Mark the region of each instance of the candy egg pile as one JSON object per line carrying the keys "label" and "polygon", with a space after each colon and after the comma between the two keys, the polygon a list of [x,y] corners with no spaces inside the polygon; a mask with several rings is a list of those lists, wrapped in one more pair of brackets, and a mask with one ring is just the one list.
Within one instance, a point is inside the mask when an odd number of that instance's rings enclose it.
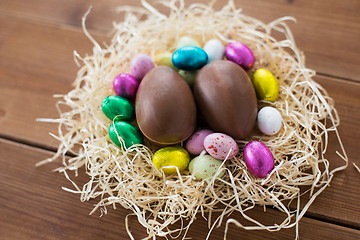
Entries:
{"label": "candy egg pile", "polygon": [[[138,54],[131,60],[129,73],[119,73],[112,82],[116,96],[107,96],[102,103],[103,113],[114,123],[109,126],[109,135],[112,141],[118,146],[128,148],[133,145],[143,143],[143,136],[160,147],[165,145],[153,154],[152,162],[155,167],[166,174],[175,174],[188,168],[190,173],[197,179],[203,179],[214,176],[219,170],[218,178],[224,175],[220,168],[225,165],[224,160],[236,158],[240,151],[236,140],[248,138],[257,120],[257,125],[260,131],[267,135],[275,135],[281,130],[282,120],[280,112],[274,108],[269,106],[263,108],[258,112],[258,99],[273,102],[278,98],[279,86],[277,80],[271,72],[263,68],[258,69],[253,73],[251,82],[247,72],[254,66],[255,59],[251,49],[241,42],[231,42],[225,46],[219,39],[211,39],[204,44],[203,49],[198,41],[189,36],[182,36],[176,44],[174,53],[167,51],[156,54],[154,60],[149,56],[143,53]],[[255,177],[264,178],[274,169],[274,161],[271,151],[262,142],[252,141],[245,146],[243,153],[246,167]],[[198,112],[204,119],[209,129],[197,129],[196,120]],[[178,145],[186,141],[185,148]],[[136,112],[136,124],[131,124],[135,117]],[[130,103],[135,101],[135,107]],[[190,161],[190,154],[194,159]]]}

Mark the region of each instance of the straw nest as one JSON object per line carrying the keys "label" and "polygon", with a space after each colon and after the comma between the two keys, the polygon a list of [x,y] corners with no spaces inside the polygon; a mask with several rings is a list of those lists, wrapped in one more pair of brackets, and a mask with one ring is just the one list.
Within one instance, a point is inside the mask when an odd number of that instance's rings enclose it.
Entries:
{"label": "straw nest", "polygon": [[[121,7],[117,10],[126,12],[124,22],[114,24],[114,34],[110,43],[104,46],[97,43],[86,30],[84,16],[83,21],[84,31],[94,45],[92,55],[81,57],[75,52],[75,59],[80,68],[72,90],[68,94],[55,96],[59,98],[58,107],[65,104],[70,111],[60,113],[60,118],[54,120],[42,119],[59,124],[57,138],[60,142],[57,154],[39,164],[62,158],[64,166],[58,169],[73,183],[75,189],[65,189],[80,194],[81,201],[96,199],[98,203],[91,213],[99,209],[106,214],[106,206],[119,204],[135,214],[140,224],[147,230],[148,238],[159,236],[184,236],[198,213],[208,217],[210,229],[217,225],[225,224],[225,236],[229,224],[233,223],[246,229],[264,229],[275,231],[296,226],[316,196],[328,186],[335,172],[344,169],[347,165],[347,158],[337,131],[339,120],[333,101],[322,87],[312,79],[316,72],[305,67],[304,57],[297,47],[291,32],[286,23],[295,19],[288,17],[281,18],[266,24],[254,18],[245,15],[231,1],[217,12],[210,5],[193,4],[186,7],[183,0],[172,0],[161,3],[169,8],[169,15],[163,15],[147,2],[142,1],[144,8]],[[133,146],[127,149],[121,149],[112,143],[108,135],[108,127],[113,123],[103,115],[100,106],[104,97],[113,95],[112,82],[117,73],[128,72],[130,60],[138,53],[145,53],[153,57],[156,53],[174,50],[174,43],[183,35],[191,36],[203,44],[209,39],[217,38],[225,44],[235,40],[245,43],[254,53],[256,62],[249,75],[258,68],[266,68],[272,72],[279,81],[280,89],[279,99],[274,103],[260,101],[259,106],[272,106],[279,110],[283,118],[283,128],[276,136],[264,136],[255,129],[247,139],[237,141],[241,150],[250,140],[259,140],[266,144],[272,152],[275,159],[275,168],[266,179],[258,179],[248,172],[240,154],[234,159],[227,159],[223,164],[225,176],[218,179],[219,172],[212,178],[201,181],[197,180],[186,171],[176,175],[164,175],[152,165],[151,158],[156,148],[148,143]],[[282,223],[267,226],[246,215],[255,205],[270,206],[284,212],[286,216]],[[327,147],[328,135],[331,131],[335,132],[342,150],[338,155],[345,161],[344,165],[331,171],[329,167],[329,161],[324,157]],[[76,172],[82,167],[89,176],[89,182],[79,187],[66,173],[71,170]],[[245,226],[228,215],[234,211],[242,214],[254,226]],[[311,193],[304,207],[300,209],[300,196],[307,192]],[[212,211],[221,212],[218,218],[211,220]],[[65,153],[74,153],[75,157],[65,158]],[[293,202],[295,209],[290,209],[289,202]],[[275,32],[281,37],[276,39],[272,36]],[[126,220],[126,227],[131,238],[131,234]],[[173,226],[178,221],[178,227]]]}

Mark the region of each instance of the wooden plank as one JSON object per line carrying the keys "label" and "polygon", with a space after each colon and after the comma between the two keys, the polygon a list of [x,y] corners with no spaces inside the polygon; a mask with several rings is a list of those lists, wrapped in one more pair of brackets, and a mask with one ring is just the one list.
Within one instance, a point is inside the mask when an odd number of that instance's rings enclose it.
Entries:
{"label": "wooden plank", "polygon": [[[317,216],[319,215],[324,216],[330,221],[340,221],[354,227],[360,228],[360,174],[353,165],[354,162],[360,167],[359,155],[360,157],[360,150],[359,146],[360,138],[358,133],[360,132],[359,124],[360,120],[360,97],[359,99],[360,88],[359,84],[352,82],[325,77],[316,78],[318,82],[326,88],[328,92],[335,100],[335,105],[340,117],[340,125],[338,129],[344,145],[347,154],[349,159],[349,165],[346,170],[336,173],[334,178],[329,187],[320,195],[309,209],[309,213]],[[333,133],[329,135],[329,144],[326,156],[330,162],[332,168],[343,165],[345,163],[336,155],[336,151],[341,152],[340,146],[337,144],[336,135]]]}
{"label": "wooden plank", "polygon": [[[43,117],[50,117],[55,118],[58,116],[55,106],[55,99],[52,98],[52,94],[65,93],[71,89],[71,84],[75,77],[78,68],[73,60],[73,50],[76,49],[81,55],[91,51],[91,45],[83,33],[76,31],[68,30],[64,31],[54,28],[25,23],[17,20],[12,20],[2,16],[0,19],[0,27],[1,31],[0,40],[0,82],[1,86],[0,91],[0,133],[3,137],[21,140],[50,147],[54,147],[58,144],[53,138],[48,135],[48,130],[52,131],[56,131],[56,126],[53,124],[45,124],[36,122],[36,118]],[[101,41],[100,36],[94,36]]]}
{"label": "wooden plank", "polygon": [[1,140],[0,147],[1,151],[0,170],[1,188],[0,209],[0,239],[65,239],[100,239],[105,236],[111,239],[127,239],[123,226],[121,230],[114,227],[114,223],[118,222],[122,223],[127,211],[121,211],[103,218],[96,216],[87,216],[91,208],[91,204],[82,204],[77,197],[61,190],[62,186],[70,187],[62,175],[51,172],[55,165],[47,165],[37,169],[34,164],[40,160],[49,156],[49,152],[44,151],[11,142]]}
{"label": "wooden plank", "polygon": [[[269,22],[277,18],[285,16],[294,16],[297,20],[297,24],[289,23],[299,48],[304,51],[307,61],[307,66],[321,73],[360,81],[358,70],[360,50],[358,44],[360,37],[360,17],[358,13],[360,9],[360,1],[354,0],[337,1],[333,0],[307,1],[293,1],[277,0],[273,1],[255,0],[250,3],[245,0],[236,0],[236,6],[243,8],[243,13],[257,18],[265,22]],[[91,30],[107,33],[111,30],[113,21],[119,21],[123,15],[117,15],[114,9],[118,6],[129,5],[140,6],[140,1],[114,0],[93,1],[89,0],[36,0],[32,1],[20,0],[2,0],[0,4],[0,14],[10,15],[47,24],[58,24],[79,27],[81,18],[91,4],[93,9],[87,20],[87,26]],[[218,10],[227,0],[220,0],[215,4]],[[204,0],[198,2],[208,2]],[[163,7],[159,8],[164,11]]]}
{"label": "wooden plank", "polygon": [[[117,14],[114,7],[129,3],[129,1],[119,0],[107,0],[103,1],[83,0],[37,0],[33,1],[19,0],[6,0],[0,2],[0,14],[17,17],[29,21],[33,21],[50,25],[58,25],[71,26],[79,28],[81,27],[81,19],[91,5],[93,8],[87,22],[89,29],[105,33],[109,32],[112,27],[112,22],[121,19],[121,15]],[[139,1],[136,5],[140,5]]]}
{"label": "wooden plank", "polygon": [[[0,190],[1,194],[0,201],[0,239],[7,239],[117,239],[128,239],[125,229],[124,220],[129,211],[121,208],[110,210],[108,214],[100,218],[97,213],[91,216],[87,215],[95,202],[80,202],[77,196],[61,190],[61,186],[72,187],[61,174],[50,171],[56,166],[51,164],[37,168],[33,165],[40,160],[49,157],[50,152],[0,139],[0,183]],[[360,231],[303,217],[299,227],[301,239],[330,239],[335,236],[347,239],[357,239]],[[295,235],[295,229],[288,229],[273,233],[265,231],[247,231],[231,226],[227,235],[228,239],[237,239],[239,235],[244,239],[293,239]],[[195,239],[205,239],[208,231],[206,221],[199,216],[188,234]],[[269,209],[268,214],[263,213],[261,208],[257,208],[252,216],[271,222],[281,220],[281,212]],[[147,235],[134,217],[130,218],[130,228],[136,240]],[[224,228],[214,229],[210,239],[222,239]],[[87,177],[80,172],[80,176],[76,181],[86,181]],[[242,219],[237,214],[235,218]]]}
{"label": "wooden plank", "polygon": [[244,9],[244,13],[259,18],[265,22],[269,22],[277,18],[284,16],[294,16],[297,20],[296,24],[289,24],[293,32],[297,45],[304,53],[306,57],[306,66],[315,70],[318,72],[339,77],[350,78],[359,81],[360,78],[355,67],[359,64],[358,54],[359,56],[360,50],[355,50],[357,43],[360,39],[360,15],[357,13],[360,8],[360,2],[355,0],[345,1],[328,0],[318,1],[286,1],[282,0],[274,1],[266,1],[260,0],[252,1],[250,4],[245,0],[235,2]]}

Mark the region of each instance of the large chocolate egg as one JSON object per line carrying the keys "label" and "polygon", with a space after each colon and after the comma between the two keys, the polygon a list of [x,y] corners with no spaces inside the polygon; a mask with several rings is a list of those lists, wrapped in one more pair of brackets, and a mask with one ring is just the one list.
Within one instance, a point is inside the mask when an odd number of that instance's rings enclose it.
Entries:
{"label": "large chocolate egg", "polygon": [[137,122],[142,133],[150,140],[155,143],[162,145],[172,145],[183,141],[190,137],[194,130],[196,125],[196,104],[191,89],[185,80],[176,72],[170,68],[165,66],[158,66],[145,75],[138,89],[135,106]]}
{"label": "large chocolate egg", "polygon": [[257,112],[257,101],[255,92],[251,82],[245,71],[233,62],[222,60],[212,62],[201,69],[197,75],[194,85],[194,92],[196,101],[199,109],[208,124],[213,130],[227,134],[237,139],[245,138],[251,131],[256,120]]}

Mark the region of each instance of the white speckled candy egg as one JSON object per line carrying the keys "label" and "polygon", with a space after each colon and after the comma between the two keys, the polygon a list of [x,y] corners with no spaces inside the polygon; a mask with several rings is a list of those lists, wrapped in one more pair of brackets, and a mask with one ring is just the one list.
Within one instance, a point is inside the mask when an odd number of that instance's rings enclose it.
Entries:
{"label": "white speckled candy egg", "polygon": [[205,43],[204,48],[203,48],[208,55],[208,63],[210,63],[212,61],[219,60],[223,60],[225,52],[225,48],[223,44],[217,39],[212,39]]}
{"label": "white speckled candy egg", "polygon": [[186,148],[189,153],[195,155],[199,155],[204,149],[205,151],[204,142],[205,137],[210,134],[215,133],[211,130],[205,129],[203,129],[196,132],[188,139],[186,144]]}
{"label": "white speckled candy egg", "polygon": [[239,151],[238,145],[237,144],[233,138],[228,135],[221,133],[215,133],[208,135],[204,140],[204,146],[206,151],[212,156],[217,159],[222,160],[226,159],[229,153],[229,159],[230,159],[237,155]]}
{"label": "white speckled candy egg", "polygon": [[267,135],[272,135],[277,134],[280,130],[282,126],[282,117],[279,111],[277,109],[268,106],[263,108],[258,112],[257,119],[257,125],[260,131]]}
{"label": "white speckled candy egg", "polygon": [[151,58],[151,57],[145,54],[137,54],[132,60],[130,64],[130,75],[132,75],[139,83],[143,78],[149,71],[155,67],[154,63]]}
{"label": "white speckled candy egg", "polygon": [[[209,155],[201,155],[192,159],[189,165],[189,170],[192,175],[197,179],[205,179],[214,176],[217,171],[220,167],[222,163],[222,161],[218,160],[213,157]],[[224,171],[221,171],[218,176],[221,177],[224,175]]]}

